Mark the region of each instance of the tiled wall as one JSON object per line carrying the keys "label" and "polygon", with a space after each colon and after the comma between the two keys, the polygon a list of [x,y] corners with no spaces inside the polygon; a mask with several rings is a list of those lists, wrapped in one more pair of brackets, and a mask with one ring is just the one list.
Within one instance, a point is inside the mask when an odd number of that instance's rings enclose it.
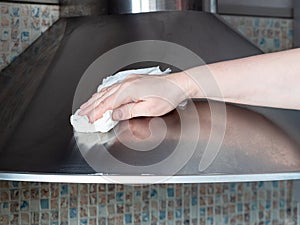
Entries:
{"label": "tiled wall", "polygon": [[265,52],[270,52],[288,49],[292,47],[293,43],[292,44],[293,38],[293,20],[289,19],[269,18],[244,17],[239,16],[223,16],[224,19],[252,42]]}
{"label": "tiled wall", "polygon": [[135,186],[97,184],[67,184],[45,183],[9,182],[0,182],[0,225],[26,224],[77,225],[131,224],[140,225],[148,224],[173,225],[189,224],[196,225],[200,224],[219,225],[227,224],[262,225],[297,225],[297,212],[296,203],[292,201],[291,196],[292,182],[288,181],[272,182],[234,183],[210,184],[179,184]]}
{"label": "tiled wall", "polygon": [[0,3],[0,71],[5,67],[11,62],[32,43],[45,31],[59,18],[59,6],[39,5],[20,4],[8,3]]}

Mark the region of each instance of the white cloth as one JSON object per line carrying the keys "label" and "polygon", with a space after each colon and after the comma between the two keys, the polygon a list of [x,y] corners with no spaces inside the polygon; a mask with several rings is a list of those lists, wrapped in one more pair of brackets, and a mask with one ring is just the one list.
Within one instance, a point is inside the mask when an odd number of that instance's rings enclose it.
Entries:
{"label": "white cloth", "polygon": [[[102,118],[98,119],[94,123],[90,123],[87,116],[82,116],[78,115],[81,109],[77,109],[75,114],[70,117],[70,121],[73,127],[76,132],[83,132],[87,133],[96,132],[103,132],[101,133],[107,132],[117,125],[117,121],[112,120],[112,110],[109,110],[104,113]],[[102,84],[98,86],[97,91],[98,92],[103,88],[108,87],[125,79],[128,75],[133,74],[140,74],[157,75],[161,75],[170,73],[172,71],[169,68],[164,71],[160,70],[159,66],[155,67],[145,68],[139,69],[122,71],[115,74],[104,79],[103,78]]]}

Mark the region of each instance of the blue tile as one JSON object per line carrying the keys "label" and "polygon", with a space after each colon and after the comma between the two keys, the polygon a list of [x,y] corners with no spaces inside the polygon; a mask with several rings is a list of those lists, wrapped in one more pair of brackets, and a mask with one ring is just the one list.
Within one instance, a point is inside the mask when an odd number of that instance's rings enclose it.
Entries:
{"label": "blue tile", "polygon": [[176,209],[175,214],[176,219],[181,219],[182,215],[182,208],[178,208],[180,209]]}
{"label": "blue tile", "polygon": [[128,224],[132,223],[132,215],[130,214],[125,214],[125,223]]}
{"label": "blue tile", "polygon": [[18,7],[12,7],[11,10],[11,16],[15,17],[19,17],[20,15],[20,8]]}
{"label": "blue tile", "polygon": [[58,225],[60,223],[56,222],[51,222],[50,225]]}
{"label": "blue tile", "polygon": [[213,225],[214,223],[213,218],[212,217],[208,217],[206,221],[208,222],[205,224],[209,225]]}
{"label": "blue tile", "polygon": [[28,31],[25,31],[21,32],[21,41],[24,42],[29,42],[30,41],[29,32]]}
{"label": "blue tile", "polygon": [[86,219],[81,219],[80,221],[80,225],[88,225],[88,220]]}
{"label": "blue tile", "polygon": [[278,181],[273,181],[272,184],[274,188],[278,188],[279,184],[278,186]]}
{"label": "blue tile", "polygon": [[11,182],[12,186],[17,188],[18,186],[19,188],[19,182],[18,181],[15,181]]}
{"label": "blue tile", "polygon": [[202,207],[200,209],[200,216],[205,216],[206,212],[206,208]]}
{"label": "blue tile", "polygon": [[60,191],[61,195],[67,195],[68,193],[68,185],[62,185],[61,188],[61,193]]}
{"label": "blue tile", "polygon": [[[259,46],[260,45],[262,46],[266,44],[266,42],[264,38],[261,38],[259,42]],[[263,184],[264,183],[260,182],[261,184],[257,185],[260,187],[264,187],[263,186]],[[262,186],[259,186],[261,185],[262,185]]]}
{"label": "blue tile", "polygon": [[223,219],[223,224],[228,224],[229,222],[229,216],[224,216]]}
{"label": "blue tile", "polygon": [[174,188],[167,188],[168,197],[174,197]]}
{"label": "blue tile", "polygon": [[192,201],[191,202],[192,206],[198,205],[197,204],[197,197],[192,197]]}
{"label": "blue tile", "polygon": [[254,22],[254,26],[257,27],[261,26],[260,25],[260,21],[257,17]]}
{"label": "blue tile", "polygon": [[269,19],[268,22],[269,29],[270,27],[271,29],[274,25],[274,20],[273,19]]}
{"label": "blue tile", "polygon": [[137,190],[139,191],[135,191],[134,194],[136,197],[140,197],[141,195],[141,191]]}
{"label": "blue tile", "polygon": [[142,222],[148,222],[150,217],[148,212],[146,213],[142,213]]}
{"label": "blue tile", "polygon": [[21,210],[28,210],[29,206],[29,203],[26,201],[22,201],[20,207]]}
{"label": "blue tile", "polygon": [[166,211],[162,210],[160,210],[159,215],[159,219],[161,220],[165,220],[166,216]]}
{"label": "blue tile", "polygon": [[280,199],[279,202],[279,206],[280,208],[284,208],[285,207],[285,203],[284,199]]}
{"label": "blue tile", "polygon": [[238,212],[242,212],[243,210],[243,204],[242,203],[238,203],[237,206],[237,210]]}
{"label": "blue tile", "polygon": [[40,16],[40,8],[38,7],[32,7],[31,10],[31,16],[37,18],[41,17]]}
{"label": "blue tile", "polygon": [[266,200],[266,204],[265,207],[266,209],[270,209],[271,207],[271,201],[270,200]]}
{"label": "blue tile", "polygon": [[251,203],[251,210],[254,211],[257,209],[257,205],[255,203]]}
{"label": "blue tile", "polygon": [[220,194],[216,194],[215,197],[215,204],[221,204],[221,195]]}
{"label": "blue tile", "polygon": [[8,202],[2,202],[4,203],[0,203],[2,204],[2,208],[4,209],[8,209],[9,207],[9,206]]}
{"label": "blue tile", "polygon": [[99,205],[98,210],[98,214],[99,216],[104,215],[102,216],[106,215],[106,211],[107,213],[106,209],[106,205]]}
{"label": "blue tile", "polygon": [[150,195],[151,198],[155,198],[159,195],[158,194],[156,189],[152,189]]}
{"label": "blue tile", "polygon": [[280,47],[280,39],[276,38],[272,41],[274,41],[274,47],[277,49],[281,48]]}
{"label": "blue tile", "polygon": [[229,188],[230,192],[235,192],[236,190],[236,184],[234,183],[230,183]]}
{"label": "blue tile", "polygon": [[124,200],[124,193],[122,192],[117,192],[116,195],[116,201],[119,201],[120,202]]}
{"label": "blue tile", "polygon": [[77,218],[77,209],[75,208],[71,208],[69,209],[70,211],[69,210],[70,217],[71,219],[76,218]]}
{"label": "blue tile", "polygon": [[41,209],[49,209],[49,200],[47,199],[41,199],[40,201]]}

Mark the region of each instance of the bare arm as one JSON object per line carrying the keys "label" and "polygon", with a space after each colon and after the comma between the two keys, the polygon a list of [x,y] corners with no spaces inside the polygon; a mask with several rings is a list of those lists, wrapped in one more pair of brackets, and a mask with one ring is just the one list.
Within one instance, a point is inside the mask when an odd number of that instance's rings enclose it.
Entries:
{"label": "bare arm", "polygon": [[[203,68],[203,66],[190,69],[186,71],[192,78],[195,82],[191,84],[190,90],[193,90],[190,97],[199,98],[206,97],[212,99],[221,100],[219,96],[214,96],[214,93],[208,92],[214,88],[210,87],[205,87],[207,96],[203,93],[199,87],[205,78],[200,76],[206,76],[209,70],[215,79],[223,95],[223,100],[229,102],[253,105],[275,107],[293,109],[300,109],[300,49],[295,49],[286,51],[255,56],[240,59],[221,62],[208,65]],[[184,74],[179,74],[177,82],[181,79],[185,81]],[[193,85],[196,83],[200,85]]]}
{"label": "bare arm", "polygon": [[173,109],[182,101],[187,98],[205,98],[235,103],[292,109],[296,109],[300,110],[300,49],[295,49],[286,51],[255,56],[240,59],[221,62],[197,67],[181,72],[159,77],[153,76],[132,75],[124,81],[111,87],[94,94],[90,100],[81,106],[81,115],[87,115],[92,123],[102,117],[103,113],[109,109],[113,110],[113,118],[117,121],[139,116],[159,116],[167,113]]}

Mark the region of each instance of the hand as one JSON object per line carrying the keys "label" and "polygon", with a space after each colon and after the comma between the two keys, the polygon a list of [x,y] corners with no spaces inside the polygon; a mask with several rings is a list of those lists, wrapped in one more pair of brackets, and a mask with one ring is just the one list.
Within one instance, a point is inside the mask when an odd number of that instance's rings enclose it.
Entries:
{"label": "hand", "polygon": [[122,82],[103,89],[99,92],[94,94],[89,100],[80,107],[81,110],[80,115],[87,115],[90,121],[93,122],[102,117],[103,114],[108,110],[113,110],[113,120],[124,120],[141,116],[160,116],[165,114],[176,108],[177,105],[184,100],[189,97],[190,88],[185,84],[186,78],[178,78],[183,76],[179,73],[172,74],[163,76],[135,75],[130,75]]}

